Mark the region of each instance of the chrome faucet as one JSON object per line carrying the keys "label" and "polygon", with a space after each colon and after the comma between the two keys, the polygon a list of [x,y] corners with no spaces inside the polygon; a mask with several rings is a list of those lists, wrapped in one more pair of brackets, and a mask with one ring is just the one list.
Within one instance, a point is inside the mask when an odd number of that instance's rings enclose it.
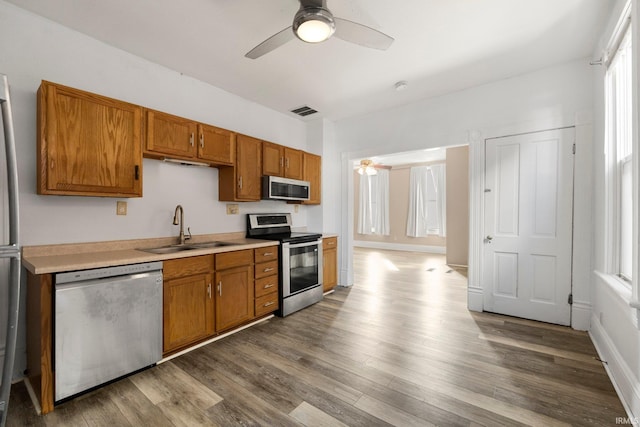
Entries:
{"label": "chrome faucet", "polygon": [[180,240],[179,244],[184,246],[186,240],[191,239],[191,233],[188,227],[188,237],[185,238],[184,229],[184,211],[182,205],[177,205],[175,211],[173,221],[173,225],[180,225],[179,240]]}

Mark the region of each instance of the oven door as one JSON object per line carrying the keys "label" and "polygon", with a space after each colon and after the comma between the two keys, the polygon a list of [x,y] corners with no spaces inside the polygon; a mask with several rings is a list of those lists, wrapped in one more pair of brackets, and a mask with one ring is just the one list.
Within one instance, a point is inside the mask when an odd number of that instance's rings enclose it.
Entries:
{"label": "oven door", "polygon": [[283,298],[299,293],[322,284],[322,239],[301,243],[282,243],[282,286]]}

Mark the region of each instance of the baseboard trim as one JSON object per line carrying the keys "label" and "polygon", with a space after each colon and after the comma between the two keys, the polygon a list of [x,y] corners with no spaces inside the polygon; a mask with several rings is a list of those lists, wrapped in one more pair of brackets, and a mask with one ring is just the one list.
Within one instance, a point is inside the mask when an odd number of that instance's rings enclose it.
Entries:
{"label": "baseboard trim", "polygon": [[639,420],[639,418],[633,414],[640,416],[640,385],[634,376],[631,370],[622,357],[595,315],[592,315],[589,335],[601,360],[606,361],[603,365],[627,413],[630,420]]}
{"label": "baseboard trim", "polygon": [[591,303],[583,301],[575,301],[574,299],[571,309],[571,327],[576,330],[584,331],[588,331],[590,328],[590,322],[592,314],[592,307]]}
{"label": "baseboard trim", "polygon": [[483,312],[483,302],[484,300],[483,289],[479,288],[468,287],[468,310],[478,312]]}
{"label": "baseboard trim", "polygon": [[405,251],[428,253],[446,254],[446,247],[442,246],[413,245],[411,244],[402,244],[381,242],[365,241],[353,241],[353,247],[360,247],[378,249],[386,250]]}

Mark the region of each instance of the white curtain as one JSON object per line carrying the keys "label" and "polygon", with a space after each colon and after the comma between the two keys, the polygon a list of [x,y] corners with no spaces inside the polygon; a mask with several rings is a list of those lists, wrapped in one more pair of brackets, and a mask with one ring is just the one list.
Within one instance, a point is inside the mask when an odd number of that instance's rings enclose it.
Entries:
{"label": "white curtain", "polygon": [[438,165],[412,167],[410,171],[410,194],[406,235],[412,237],[425,237],[429,235],[433,235],[446,236],[446,207],[445,168],[444,164]]}
{"label": "white curtain", "polygon": [[359,181],[359,198],[358,221],[358,225],[357,232],[360,234],[371,234],[372,226],[372,218],[370,206],[371,206],[371,196],[369,175],[361,174]]}
{"label": "white curtain", "polygon": [[385,169],[379,169],[376,175],[371,176],[375,182],[375,188],[372,189],[375,196],[371,198],[375,200],[375,204],[373,207],[373,228],[374,234],[385,235],[390,235],[389,214],[389,170]]}
{"label": "white curtain", "polygon": [[426,166],[420,166],[410,168],[410,183],[409,204],[406,235],[412,237],[422,237],[427,236],[428,232],[427,219],[428,189],[428,182],[429,168]]}
{"label": "white curtain", "polygon": [[389,171],[385,169],[379,169],[375,175],[360,174],[360,179],[358,221],[358,234],[368,234],[389,235],[390,231],[389,218]]}
{"label": "white curtain", "polygon": [[436,226],[437,232],[436,234],[442,237],[446,236],[446,185],[445,164],[439,164],[430,166],[433,183],[436,194]]}

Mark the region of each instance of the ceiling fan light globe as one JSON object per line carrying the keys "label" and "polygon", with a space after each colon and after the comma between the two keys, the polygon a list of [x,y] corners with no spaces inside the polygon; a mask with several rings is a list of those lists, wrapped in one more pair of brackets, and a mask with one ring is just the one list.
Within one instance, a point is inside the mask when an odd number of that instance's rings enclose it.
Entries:
{"label": "ceiling fan light globe", "polygon": [[335,23],[332,15],[328,10],[320,8],[301,9],[296,15],[292,27],[294,33],[299,39],[308,43],[319,43],[324,41],[331,37],[335,31]]}
{"label": "ceiling fan light globe", "polygon": [[376,169],[375,168],[371,166],[367,166],[365,170],[367,175],[376,175],[377,173]]}

